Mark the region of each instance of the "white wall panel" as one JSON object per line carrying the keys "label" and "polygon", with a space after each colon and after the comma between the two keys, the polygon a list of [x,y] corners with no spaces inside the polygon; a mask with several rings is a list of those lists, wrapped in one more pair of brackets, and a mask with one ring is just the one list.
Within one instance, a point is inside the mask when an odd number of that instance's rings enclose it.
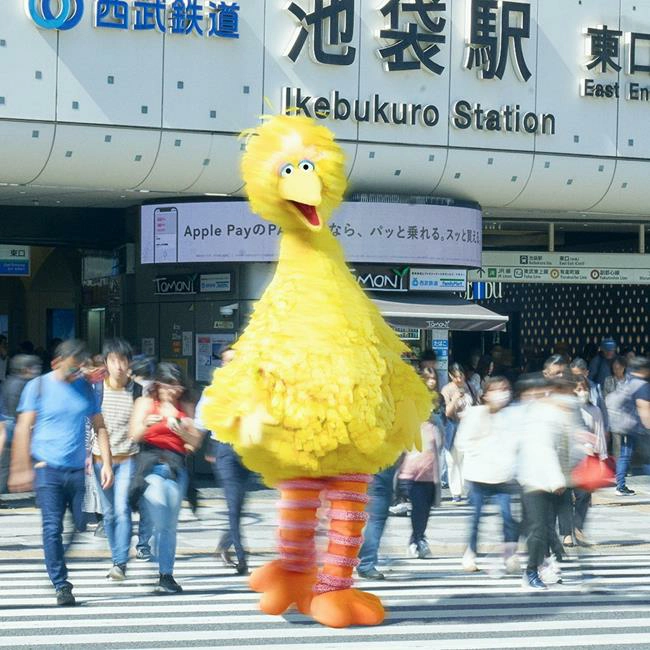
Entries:
{"label": "white wall panel", "polygon": [[[210,151],[212,140],[212,136],[200,133],[176,132],[169,131],[162,134],[159,151],[153,168],[149,176],[138,185],[138,189],[148,189],[153,191],[180,192],[193,185],[199,178],[205,167],[211,164]],[[218,192],[221,190],[210,190]]]}
{"label": "white wall panel", "polygon": [[91,19],[92,7],[87,7],[85,17],[75,29],[60,32],[60,57],[57,111],[59,120],[86,123],[159,127],[161,122],[162,80],[162,34],[92,27]]}
{"label": "white wall panel", "polygon": [[536,154],[532,174],[526,188],[516,200],[507,207],[526,209],[538,208],[541,204],[547,209],[572,211],[576,210],[581,211],[590,207],[604,196],[608,189],[615,170],[615,161],[611,159],[565,157]]}
{"label": "white wall panel", "polygon": [[[361,0],[360,49],[359,56],[360,72],[358,97],[363,101],[371,99],[375,93],[379,94],[382,102],[387,101],[397,104],[396,115],[398,120],[403,121],[403,104],[426,106],[435,105],[439,112],[439,122],[434,126],[427,126],[421,122],[421,111],[415,113],[415,124],[394,124],[374,124],[366,122],[359,122],[359,139],[363,141],[403,143],[445,146],[448,136],[447,107],[449,103],[450,35],[451,2],[446,2],[446,10],[438,15],[432,12],[430,16],[434,19],[440,18],[445,21],[443,32],[447,41],[438,45],[440,51],[431,58],[431,62],[444,68],[439,75],[421,64],[419,70],[387,70],[378,50],[394,44],[395,40],[378,38],[379,30],[390,28],[390,20],[382,15],[380,8],[386,3],[376,0]],[[417,22],[416,13],[399,11],[399,29],[406,29],[408,23]],[[404,60],[418,61],[408,49]],[[427,33],[423,27],[419,26],[420,32]]]}
{"label": "white wall panel", "polygon": [[[647,127],[650,110],[650,102],[646,100],[628,100],[626,90],[622,95],[620,102],[618,128],[618,155],[646,159],[650,158],[650,131]],[[650,33],[650,0],[621,0],[621,31],[626,32],[635,32]],[[647,90],[650,89],[650,75],[646,72],[637,72],[633,75],[623,74],[625,67],[621,74],[621,78],[627,89],[632,82]],[[646,41],[644,46],[638,46],[638,62],[646,66],[650,64],[650,44]],[[621,56],[626,48],[622,48]]]}
{"label": "white wall panel", "polygon": [[0,154],[0,182],[7,183],[28,183],[37,177],[47,162],[54,136],[54,125],[34,122],[30,123],[24,122],[0,121],[0,139],[2,156]]}
{"label": "white wall panel", "polygon": [[[199,36],[195,33],[188,35],[167,34],[165,38],[164,73],[164,104],[163,127],[170,128],[238,132],[255,124],[260,114],[269,110],[264,106],[262,90],[264,47],[261,39],[264,33],[264,3],[240,3],[239,39],[231,38]],[[272,97],[274,104],[279,106],[279,98]]]}
{"label": "white wall panel", "polygon": [[5,0],[0,2],[0,40],[5,42],[0,48],[0,96],[4,97],[4,102],[0,102],[0,118],[10,118],[44,120],[53,120],[55,116],[56,75],[57,59],[57,37],[55,32],[38,29],[26,16],[22,1],[11,1]]}
{"label": "white wall panel", "polygon": [[212,135],[208,158],[208,164],[204,165],[197,180],[183,190],[188,193],[217,193],[230,194],[236,192],[243,184],[240,171],[240,163],[244,141],[235,136]]}
{"label": "white wall panel", "polygon": [[554,136],[537,136],[536,147],[538,151],[596,155],[615,155],[616,147],[617,98],[581,97],[580,80],[586,78],[593,79],[598,83],[616,83],[620,76],[615,72],[601,73],[596,69],[588,70],[586,65],[590,58],[586,54],[589,40],[582,30],[605,24],[611,29],[618,29],[619,16],[618,3],[611,0],[583,0],[583,2],[563,2],[559,19],[558,2],[539,2],[539,21],[541,25],[537,74],[538,111],[553,113],[556,117],[557,132]]}
{"label": "white wall panel", "polygon": [[[302,88],[303,95],[314,97],[322,96],[328,98],[333,90],[338,90],[343,97],[354,99],[358,97],[359,58],[359,20],[360,0],[355,0],[355,19],[354,38],[349,45],[356,48],[355,62],[348,66],[325,65],[314,62],[310,56],[310,38],[305,44],[295,64],[284,54],[291,48],[298,25],[297,21],[282,2],[267,2],[264,38],[266,54],[264,64],[264,96],[270,101],[270,107],[264,109],[270,113],[279,112],[281,107],[281,89],[286,86]],[[323,123],[334,131],[338,138],[357,139],[357,124],[349,119],[345,121],[325,119]],[[312,3],[305,0],[296,0],[308,12],[313,8]]]}
{"label": "white wall panel", "polygon": [[159,132],[120,128],[85,126],[57,125],[53,148],[46,167],[38,177],[37,182],[43,185],[65,185],[77,187],[115,188],[119,189],[130,188],[137,185],[145,178],[151,169],[154,161],[159,139]]}
{"label": "white wall panel", "polygon": [[376,144],[359,144],[356,159],[350,180],[350,191],[357,192],[417,193],[423,194],[432,192],[441,177],[446,157],[446,150],[429,147],[422,147]]}
{"label": "white wall panel", "polygon": [[[461,100],[466,101],[473,105],[480,103],[482,110],[500,110],[506,105],[519,106],[522,114],[529,111],[536,112],[536,93],[535,82],[537,71],[536,59],[537,37],[537,10],[538,0],[530,0],[526,3],[531,5],[530,37],[521,41],[525,62],[532,75],[527,82],[519,80],[512,64],[513,54],[511,47],[508,51],[508,58],[503,78],[481,79],[476,68],[470,70],[465,68],[464,64],[470,32],[468,22],[470,0],[455,0],[447,5],[452,5],[452,22],[453,36],[451,52],[451,73],[450,106]],[[532,151],[534,147],[534,135],[501,131],[494,132],[472,128],[462,130],[451,126],[449,130],[449,144],[458,147],[478,147],[528,151]]]}
{"label": "white wall panel", "polygon": [[602,212],[640,214],[648,214],[650,202],[650,161],[639,161],[621,160],[616,163],[615,174],[608,191],[601,201],[592,206],[590,211],[595,213]]}
{"label": "white wall panel", "polygon": [[443,177],[434,192],[440,196],[448,196],[475,201],[486,207],[500,207],[506,205],[517,197],[525,187],[530,175],[533,159],[533,154],[492,151],[480,151],[450,150]]}

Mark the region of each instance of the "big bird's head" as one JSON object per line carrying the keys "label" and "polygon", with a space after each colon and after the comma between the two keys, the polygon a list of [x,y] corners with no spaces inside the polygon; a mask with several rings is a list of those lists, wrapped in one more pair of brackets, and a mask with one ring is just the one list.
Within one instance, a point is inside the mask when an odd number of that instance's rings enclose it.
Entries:
{"label": "big bird's head", "polygon": [[258,127],[247,132],[250,136],[242,161],[242,174],[252,211],[278,225],[284,230],[297,230],[320,231],[342,199],[346,184],[344,165],[344,153],[334,140],[333,133],[308,117],[279,115],[267,119]]}

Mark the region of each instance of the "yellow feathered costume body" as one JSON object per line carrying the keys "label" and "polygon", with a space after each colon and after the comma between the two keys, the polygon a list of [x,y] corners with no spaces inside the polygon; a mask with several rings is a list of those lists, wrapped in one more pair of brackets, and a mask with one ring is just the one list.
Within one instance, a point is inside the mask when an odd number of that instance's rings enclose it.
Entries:
{"label": "yellow feathered costume body", "polygon": [[206,394],[205,421],[218,439],[233,444],[246,466],[262,475],[269,486],[287,478],[332,476],[349,473],[374,473],[392,463],[402,451],[417,444],[421,423],[429,417],[431,396],[411,366],[400,358],[407,348],[387,324],[346,267],[342,249],[325,223],[340,202],[345,188],[344,156],[329,130],[304,117],[276,115],[251,133],[241,168],[252,210],[283,228],[278,265],[274,278],[257,304],[249,324],[235,345],[235,359],[217,372]]}

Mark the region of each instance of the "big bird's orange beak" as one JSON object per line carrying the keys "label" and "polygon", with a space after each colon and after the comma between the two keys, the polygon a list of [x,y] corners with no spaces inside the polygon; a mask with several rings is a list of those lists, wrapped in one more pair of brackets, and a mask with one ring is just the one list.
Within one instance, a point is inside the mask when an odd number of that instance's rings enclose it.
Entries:
{"label": "big bird's orange beak", "polygon": [[306,226],[311,230],[320,230],[323,226],[316,208],[321,204],[322,183],[318,175],[313,169],[306,171],[299,167],[292,169],[290,175],[282,176],[279,182],[279,193],[281,197],[292,204],[299,212],[304,219]]}

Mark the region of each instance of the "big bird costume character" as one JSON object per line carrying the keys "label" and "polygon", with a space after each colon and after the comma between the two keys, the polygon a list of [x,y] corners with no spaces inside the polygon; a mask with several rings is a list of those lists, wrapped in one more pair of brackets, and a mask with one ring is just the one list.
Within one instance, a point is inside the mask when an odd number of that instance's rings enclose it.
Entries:
{"label": "big bird costume character", "polygon": [[[231,443],[249,468],[261,474],[267,484],[279,487],[279,559],[254,571],[249,582],[253,590],[262,593],[260,607],[266,614],[280,614],[293,605],[319,622],[332,627],[380,624],[385,612],[378,597],[352,588],[352,573],[362,541],[368,485],[372,474],[394,462],[402,450],[413,447],[430,412],[431,396],[414,370],[400,358],[406,348],[358,285],[345,263],[343,251],[326,224],[335,208],[341,203],[346,184],[344,155],[330,131],[307,117],[280,115],[268,119],[250,133],[241,169],[252,211],[283,229],[276,275],[255,307],[250,323],[234,346],[234,360],[218,371],[206,393],[205,422],[220,440]],[[323,496],[329,503],[328,549],[318,571],[315,538],[318,511]]]}

